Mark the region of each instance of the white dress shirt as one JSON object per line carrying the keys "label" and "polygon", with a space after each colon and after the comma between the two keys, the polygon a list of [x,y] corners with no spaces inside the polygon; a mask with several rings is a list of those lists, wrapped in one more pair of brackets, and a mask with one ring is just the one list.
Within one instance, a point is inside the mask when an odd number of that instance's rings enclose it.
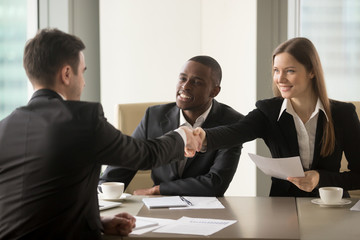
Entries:
{"label": "white dress shirt", "polygon": [[283,112],[285,111],[293,116],[294,121],[296,129],[298,142],[299,146],[299,152],[301,161],[304,169],[306,170],[310,169],[313,161],[315,142],[317,123],[318,118],[319,114],[319,110],[323,111],[328,121],[328,118],[325,112],[323,105],[319,98],[314,111],[311,115],[308,121],[304,124],[293,108],[290,100],[284,99],[280,112],[278,119],[279,120]]}
{"label": "white dress shirt", "polygon": [[[186,126],[191,128],[194,129],[198,127],[201,127],[202,125],[205,121],[212,107],[212,102],[210,106],[203,114],[202,114],[197,118],[194,124],[195,125],[192,125],[188,122],[187,121],[184,116],[182,110],[180,110],[180,114],[179,125],[182,126]],[[187,160],[187,158],[183,159],[185,160],[178,161],[178,171],[180,176],[182,176],[183,171],[185,167]]]}

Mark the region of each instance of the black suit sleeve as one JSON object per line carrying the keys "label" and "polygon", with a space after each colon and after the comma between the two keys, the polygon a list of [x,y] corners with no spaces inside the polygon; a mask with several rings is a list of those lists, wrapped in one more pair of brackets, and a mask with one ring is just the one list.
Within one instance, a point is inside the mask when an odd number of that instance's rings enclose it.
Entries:
{"label": "black suit sleeve", "polygon": [[126,168],[146,170],[170,162],[170,159],[178,159],[184,156],[184,143],[180,135],[176,132],[172,132],[161,137],[151,140],[143,140],[134,138],[123,134],[106,121],[105,117],[104,117],[101,105],[99,105],[98,118],[95,129],[95,140],[94,149],[98,163],[103,164],[120,166]]}
{"label": "black suit sleeve", "polygon": [[262,112],[257,109],[255,109],[242,119],[235,123],[230,125],[215,127],[216,128],[205,129],[207,141],[207,150],[216,150],[216,149],[233,147],[258,138],[262,138],[266,141],[266,135],[270,127],[266,118]]}
{"label": "black suit sleeve", "polygon": [[[101,176],[99,181],[99,185],[100,184],[104,182],[122,182],[125,184],[125,188],[127,187],[137,172],[137,170],[135,170],[118,166],[107,166],[107,167],[104,172]],[[145,139],[146,139],[145,134],[145,120],[147,115],[146,113],[143,119],[142,119],[140,123],[135,130],[132,136],[136,138]]]}

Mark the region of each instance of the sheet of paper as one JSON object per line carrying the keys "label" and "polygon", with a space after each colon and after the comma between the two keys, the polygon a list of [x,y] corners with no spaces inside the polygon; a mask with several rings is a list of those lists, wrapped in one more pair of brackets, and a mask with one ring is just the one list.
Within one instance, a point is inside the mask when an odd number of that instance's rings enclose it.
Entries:
{"label": "sheet of paper", "polygon": [[137,225],[138,221],[144,221],[156,223],[158,225],[153,226],[145,227],[138,229],[134,228],[130,235],[140,235],[145,233],[150,232],[158,228],[166,225],[171,224],[174,222],[176,222],[176,220],[170,219],[157,218],[143,217],[139,216],[135,216],[136,220],[137,220],[136,223]]}
{"label": "sheet of paper", "polygon": [[171,208],[169,208],[175,210],[178,209],[221,209],[225,208],[221,203],[216,197],[198,197],[188,196],[184,196],[184,198],[185,198],[192,203],[192,206],[188,205],[190,206],[183,207]]}
{"label": "sheet of paper", "polygon": [[196,218],[183,217],[171,224],[166,225],[153,231],[153,232],[162,233],[184,234],[199,235],[208,236],[213,234],[227,227],[236,222],[236,220],[226,220],[216,219]]}
{"label": "sheet of paper", "polygon": [[143,198],[143,200],[142,200],[144,203],[149,209],[154,208],[160,208],[179,207],[183,207],[188,206],[186,202],[182,201],[180,197],[178,196],[172,196],[168,197],[159,197]]}
{"label": "sheet of paper", "polygon": [[151,227],[158,226],[158,223],[156,221],[152,221],[148,219],[140,218],[136,216],[135,215],[136,221],[136,226],[133,230],[133,231],[138,230],[145,228],[149,228]]}
{"label": "sheet of paper", "polygon": [[100,210],[104,210],[120,206],[123,203],[117,202],[105,201],[99,200],[99,208]]}
{"label": "sheet of paper", "polygon": [[250,158],[251,158],[258,168],[264,172],[266,174],[270,176],[282,179],[287,179],[287,177],[305,177],[304,173],[300,158],[299,156],[295,157],[285,158],[270,158],[264,157],[249,153]]}
{"label": "sheet of paper", "polygon": [[350,210],[355,211],[360,211],[360,200],[351,208],[350,209]]}

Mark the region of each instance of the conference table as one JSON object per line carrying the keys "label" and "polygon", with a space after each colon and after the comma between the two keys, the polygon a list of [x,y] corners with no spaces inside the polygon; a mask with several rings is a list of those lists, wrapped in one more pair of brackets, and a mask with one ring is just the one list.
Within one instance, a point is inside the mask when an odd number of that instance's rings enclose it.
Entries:
{"label": "conference table", "polygon": [[355,239],[360,239],[360,228],[357,226],[360,221],[360,212],[349,210],[359,199],[352,198],[350,204],[337,207],[322,207],[311,202],[312,198],[272,197],[235,197],[229,196],[217,198],[224,205],[225,209],[188,209],[180,210],[158,209],[149,209],[143,205],[142,200],[143,196],[133,196],[122,201],[122,206],[107,210],[101,211],[101,216],[111,216],[121,212],[127,212],[133,215],[145,217],[174,219],[178,219],[182,217],[222,219],[231,220],[237,220],[236,223],[229,226],[209,236],[204,236],[181,234],[159,233],[150,232],[140,235],[130,235],[125,237],[104,235],[102,239],[109,240],[122,239],[126,240],[141,239],[147,239],[151,240],[160,239],[192,240],[199,239],[219,239],[224,240],[247,239],[304,239],[308,240],[329,239],[344,239],[348,240]]}

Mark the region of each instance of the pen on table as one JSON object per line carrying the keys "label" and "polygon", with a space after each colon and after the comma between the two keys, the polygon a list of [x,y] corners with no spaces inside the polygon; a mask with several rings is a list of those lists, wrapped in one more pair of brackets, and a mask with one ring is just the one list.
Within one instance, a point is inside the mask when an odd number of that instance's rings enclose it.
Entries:
{"label": "pen on table", "polygon": [[179,196],[181,200],[185,202],[187,205],[192,206],[193,206],[192,202],[191,202],[182,196]]}

